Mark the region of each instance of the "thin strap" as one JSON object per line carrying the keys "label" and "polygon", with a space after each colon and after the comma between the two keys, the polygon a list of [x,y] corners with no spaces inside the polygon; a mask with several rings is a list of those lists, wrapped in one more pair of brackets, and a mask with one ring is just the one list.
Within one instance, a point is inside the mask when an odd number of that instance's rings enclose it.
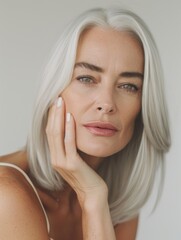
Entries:
{"label": "thin strap", "polygon": [[20,172],[22,174],[32,187],[38,199],[44,213],[47,225],[48,233],[50,232],[50,226],[48,218],[46,212],[39,196],[37,191],[32,182],[28,176],[22,169],[15,165],[14,164],[1,162],[0,165],[1,166],[5,166],[13,168]]}

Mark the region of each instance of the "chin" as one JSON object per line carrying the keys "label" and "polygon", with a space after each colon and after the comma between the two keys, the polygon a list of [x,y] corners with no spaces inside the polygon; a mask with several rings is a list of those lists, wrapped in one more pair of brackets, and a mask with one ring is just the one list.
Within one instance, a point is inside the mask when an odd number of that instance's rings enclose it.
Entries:
{"label": "chin", "polygon": [[82,146],[78,147],[79,151],[80,151],[85,154],[93,157],[104,158],[108,157],[120,151],[122,149],[118,148],[120,149],[113,149],[115,150],[106,148],[105,147],[101,148],[98,146],[93,147],[95,148],[90,148],[90,146],[88,147],[80,147]]}
{"label": "chin", "polygon": [[81,131],[78,135],[78,132],[76,137],[77,141],[77,147],[81,152],[93,157],[101,158],[105,158],[113,155],[119,152],[124,149],[127,144],[129,143],[132,137],[133,132],[131,131],[126,132],[125,134],[124,130],[119,136],[111,137],[110,138],[106,137],[97,137],[95,136],[82,134]]}

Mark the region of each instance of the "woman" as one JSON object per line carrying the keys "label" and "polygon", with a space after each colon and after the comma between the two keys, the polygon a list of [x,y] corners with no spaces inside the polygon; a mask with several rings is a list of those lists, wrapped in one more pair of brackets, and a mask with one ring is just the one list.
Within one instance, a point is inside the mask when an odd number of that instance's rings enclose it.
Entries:
{"label": "woman", "polygon": [[140,209],[146,202],[151,192],[158,167],[163,170],[163,162],[164,153],[169,149],[170,141],[166,106],[164,98],[161,66],[156,46],[150,33],[141,19],[132,12],[118,9],[93,9],[82,14],[69,25],[64,32],[50,61],[46,68],[42,85],[36,102],[29,136],[26,147],[23,151],[6,156],[1,157],[0,180],[0,226],[1,224],[0,239],[20,239],[27,240],[31,239],[78,240],[84,239],[89,240],[95,239],[104,240],[135,240]]}

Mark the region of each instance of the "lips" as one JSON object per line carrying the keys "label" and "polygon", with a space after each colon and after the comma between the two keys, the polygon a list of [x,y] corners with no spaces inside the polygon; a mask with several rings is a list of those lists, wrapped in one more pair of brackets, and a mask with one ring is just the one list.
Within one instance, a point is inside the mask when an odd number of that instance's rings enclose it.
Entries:
{"label": "lips", "polygon": [[110,123],[102,122],[90,122],[92,123],[88,123],[83,126],[91,133],[98,136],[113,136],[118,130],[115,126]]}

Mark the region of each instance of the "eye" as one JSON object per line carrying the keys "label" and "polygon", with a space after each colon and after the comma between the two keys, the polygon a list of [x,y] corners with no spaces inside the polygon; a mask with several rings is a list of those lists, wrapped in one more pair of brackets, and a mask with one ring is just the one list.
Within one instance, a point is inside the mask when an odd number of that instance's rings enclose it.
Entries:
{"label": "eye", "polygon": [[126,92],[130,92],[134,93],[138,92],[139,89],[137,85],[129,83],[123,83],[125,84],[121,84],[117,87],[119,88],[128,91]]}
{"label": "eye", "polygon": [[76,79],[82,83],[85,84],[91,84],[95,82],[93,78],[90,76],[78,76]]}

